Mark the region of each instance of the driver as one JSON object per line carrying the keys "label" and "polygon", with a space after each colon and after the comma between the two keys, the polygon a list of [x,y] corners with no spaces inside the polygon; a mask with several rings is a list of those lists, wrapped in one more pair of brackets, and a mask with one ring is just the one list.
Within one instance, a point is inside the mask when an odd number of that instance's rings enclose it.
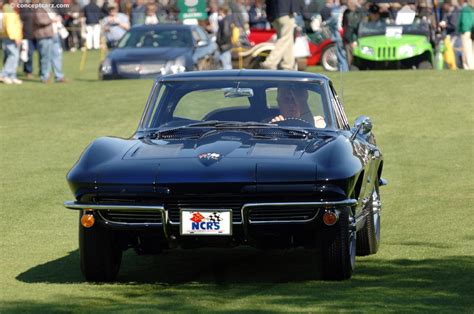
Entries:
{"label": "driver", "polygon": [[322,116],[313,116],[309,107],[308,102],[308,90],[304,89],[293,89],[285,87],[278,87],[277,100],[280,112],[280,114],[274,118],[269,122],[274,123],[288,119],[297,119],[302,120],[308,123],[317,128],[326,128],[326,122]]}

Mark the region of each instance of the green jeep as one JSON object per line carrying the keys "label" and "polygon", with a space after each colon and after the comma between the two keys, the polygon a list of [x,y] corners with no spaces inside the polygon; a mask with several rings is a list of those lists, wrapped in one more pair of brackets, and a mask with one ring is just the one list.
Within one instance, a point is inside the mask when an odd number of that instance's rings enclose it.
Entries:
{"label": "green jeep", "polygon": [[357,44],[353,49],[353,64],[350,70],[367,69],[408,69],[412,68],[425,69],[432,69],[434,57],[433,54],[433,47],[430,41],[430,26],[425,20],[415,20],[414,23],[407,25],[401,25],[391,24],[383,20],[375,22],[361,22],[359,26]]}

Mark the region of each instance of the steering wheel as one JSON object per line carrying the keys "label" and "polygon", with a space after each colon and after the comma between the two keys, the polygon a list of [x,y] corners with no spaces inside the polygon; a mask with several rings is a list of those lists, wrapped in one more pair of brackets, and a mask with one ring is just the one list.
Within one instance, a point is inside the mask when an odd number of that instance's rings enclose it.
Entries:
{"label": "steering wheel", "polygon": [[299,127],[313,127],[313,125],[305,120],[298,118],[285,118],[285,120],[274,122],[273,123],[278,125],[279,126]]}

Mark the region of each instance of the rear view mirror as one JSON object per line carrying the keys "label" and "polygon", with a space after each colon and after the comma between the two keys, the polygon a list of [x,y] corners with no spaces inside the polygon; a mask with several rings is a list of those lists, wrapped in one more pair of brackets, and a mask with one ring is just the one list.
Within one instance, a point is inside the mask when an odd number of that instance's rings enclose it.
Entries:
{"label": "rear view mirror", "polygon": [[249,88],[227,88],[225,89],[224,90],[224,97],[227,98],[250,97],[253,97],[254,95],[253,89]]}

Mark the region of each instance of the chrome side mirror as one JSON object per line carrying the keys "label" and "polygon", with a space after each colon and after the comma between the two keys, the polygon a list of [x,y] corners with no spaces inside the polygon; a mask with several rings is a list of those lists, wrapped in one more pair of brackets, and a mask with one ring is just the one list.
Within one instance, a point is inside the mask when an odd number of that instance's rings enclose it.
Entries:
{"label": "chrome side mirror", "polygon": [[360,134],[365,135],[371,132],[373,126],[370,118],[366,116],[359,116],[355,121],[353,129],[353,134],[351,137],[352,141],[360,132]]}

